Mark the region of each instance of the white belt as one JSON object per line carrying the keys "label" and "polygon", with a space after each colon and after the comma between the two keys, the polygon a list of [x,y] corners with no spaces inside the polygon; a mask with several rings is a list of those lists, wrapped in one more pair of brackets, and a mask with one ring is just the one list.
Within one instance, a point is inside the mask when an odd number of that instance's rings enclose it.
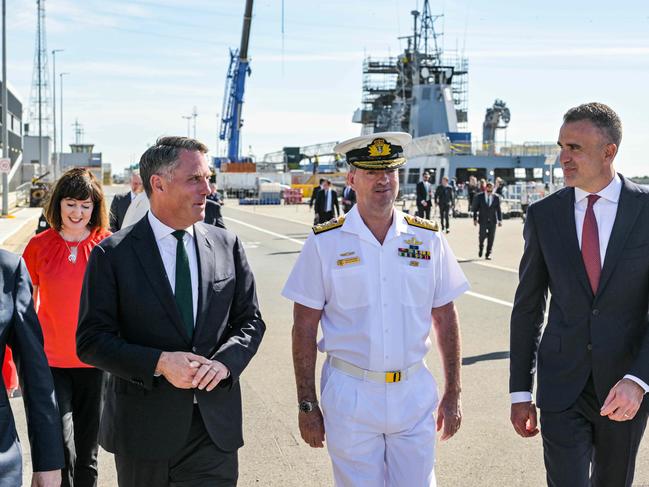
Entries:
{"label": "white belt", "polygon": [[406,380],[425,364],[423,360],[403,370],[388,371],[384,372],[366,370],[338,358],[329,355],[328,359],[331,366],[338,370],[354,377],[375,382],[384,383],[392,383]]}

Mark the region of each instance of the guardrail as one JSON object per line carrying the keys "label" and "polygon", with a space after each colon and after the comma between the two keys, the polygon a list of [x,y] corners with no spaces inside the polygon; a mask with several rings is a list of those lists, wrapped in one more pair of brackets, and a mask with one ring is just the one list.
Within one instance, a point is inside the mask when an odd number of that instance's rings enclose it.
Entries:
{"label": "guardrail", "polygon": [[29,206],[30,193],[31,187],[31,182],[27,182],[17,186],[15,193],[16,194],[15,205],[17,206]]}

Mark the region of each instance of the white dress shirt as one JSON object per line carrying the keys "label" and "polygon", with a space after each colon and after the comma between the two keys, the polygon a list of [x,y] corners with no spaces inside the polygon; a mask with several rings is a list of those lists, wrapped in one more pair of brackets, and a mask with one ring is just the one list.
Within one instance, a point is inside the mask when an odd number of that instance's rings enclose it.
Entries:
{"label": "white dress shirt", "polygon": [[[597,222],[598,230],[600,253],[600,260],[602,267],[604,264],[606,252],[614,224],[618,206],[619,199],[622,188],[622,182],[617,173],[610,183],[603,189],[597,193],[600,197],[593,205],[593,211]],[[583,225],[588,204],[587,198],[590,193],[578,188],[574,188],[575,196],[575,219],[577,235],[580,249],[581,249],[582,239]],[[511,402],[514,403],[532,401],[532,396],[529,391],[511,392]],[[645,393],[649,392],[649,385],[640,379],[632,375],[628,374],[623,377],[634,381],[644,389]]]}
{"label": "white dress shirt", "polygon": [[325,192],[325,212],[329,212],[333,210],[332,205],[332,196],[331,189],[326,189]]}
{"label": "white dress shirt", "polygon": [[[169,227],[156,218],[152,211],[149,211],[147,215],[155,237],[156,241],[171,288],[175,292],[176,250],[178,241],[172,234],[175,230]],[[191,279],[194,325],[195,327],[198,308],[198,298],[199,274],[196,247],[194,241],[194,228],[191,226],[185,229],[185,234],[183,238],[183,243],[188,256]]]}

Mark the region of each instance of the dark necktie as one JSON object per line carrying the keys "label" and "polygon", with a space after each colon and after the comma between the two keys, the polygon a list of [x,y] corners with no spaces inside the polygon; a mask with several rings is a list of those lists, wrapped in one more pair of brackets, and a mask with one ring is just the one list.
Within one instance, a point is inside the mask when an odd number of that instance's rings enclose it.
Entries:
{"label": "dark necktie", "polygon": [[183,242],[183,238],[185,234],[185,230],[176,230],[171,234],[177,239],[176,258],[175,283],[175,300],[179,311],[188,333],[189,337],[193,337],[194,325],[193,306],[191,276],[188,256]]}
{"label": "dark necktie", "polygon": [[593,294],[597,293],[601,271],[601,262],[598,230],[597,221],[593,210],[593,206],[600,196],[595,194],[590,194],[588,197],[588,204],[584,220],[582,232],[582,244],[581,248],[583,260]]}

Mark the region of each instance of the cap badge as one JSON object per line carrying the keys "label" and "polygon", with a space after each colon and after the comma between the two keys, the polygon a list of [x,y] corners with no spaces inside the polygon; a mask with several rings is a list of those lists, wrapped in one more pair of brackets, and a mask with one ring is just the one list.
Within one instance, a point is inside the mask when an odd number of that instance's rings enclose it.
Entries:
{"label": "cap badge", "polygon": [[391,145],[382,138],[378,138],[373,140],[372,144],[368,146],[369,156],[374,157],[387,156],[391,154]]}

